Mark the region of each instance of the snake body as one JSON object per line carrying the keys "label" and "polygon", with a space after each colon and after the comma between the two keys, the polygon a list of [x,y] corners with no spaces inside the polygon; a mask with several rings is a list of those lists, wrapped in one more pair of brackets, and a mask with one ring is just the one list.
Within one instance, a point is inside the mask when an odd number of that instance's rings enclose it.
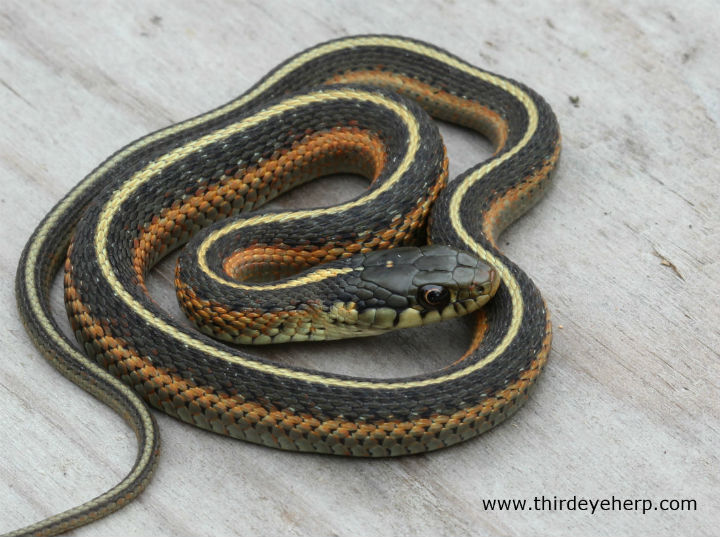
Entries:
{"label": "snake body", "polygon": [[[120,413],[137,433],[139,449],[133,470],[116,487],[86,503],[10,535],[54,535],[104,516],[132,500],[147,484],[159,453],[157,427],[146,403],[182,420],[219,433],[282,449],[357,456],[393,456],[431,451],[474,437],[506,419],[523,403],[548,358],[552,332],[544,301],[529,277],[499,251],[495,241],[504,228],[526,211],[542,195],[560,152],[560,136],[555,116],[545,101],[526,86],[480,69],[434,46],[401,37],[361,36],[340,39],[309,48],[276,68],[242,96],[217,109],[146,136],[115,153],[68,193],[41,222],[23,252],[15,282],[19,310],[30,336],[46,358],[67,377]],[[447,368],[407,378],[379,379],[349,377],[276,364],[187,329],[154,304],[145,287],[145,273],[165,254],[188,240],[196,231],[232,214],[251,210],[311,176],[345,169],[338,155],[350,155],[351,169],[369,176],[373,186],[358,198],[335,207],[251,215],[231,224],[230,231],[323,228],[337,214],[356,223],[320,241],[259,236],[237,253],[226,251],[224,272],[252,278],[258,266],[273,267],[280,281],[262,286],[285,285],[297,291],[304,284],[326,284],[338,276],[336,264],[351,254],[372,255],[372,250],[412,244],[426,233],[430,243],[468,252],[491,268],[487,293],[496,295],[476,316],[474,337],[466,354]],[[441,145],[420,141],[433,128],[413,109],[418,105],[437,118],[479,131],[495,143],[495,154],[445,185],[446,163]],[[248,331],[226,311],[213,310],[213,301],[196,297],[191,283],[178,292],[184,308],[219,313],[223,320],[206,329],[232,337],[278,336],[286,325]],[[66,307],[83,352],[64,336],[49,312],[49,286],[64,263]],[[351,317],[362,296],[339,297],[333,315]],[[282,271],[289,262],[292,272],[306,271],[303,282]],[[418,152],[430,153],[430,161],[415,161]],[[423,250],[406,254],[425,263]],[[367,212],[371,201],[387,209]],[[377,307],[392,310],[387,296]],[[394,198],[405,199],[398,210],[392,204]],[[442,317],[442,311],[430,311],[427,317]],[[430,211],[430,224],[426,232],[424,221]],[[399,314],[389,323],[402,324]]]}

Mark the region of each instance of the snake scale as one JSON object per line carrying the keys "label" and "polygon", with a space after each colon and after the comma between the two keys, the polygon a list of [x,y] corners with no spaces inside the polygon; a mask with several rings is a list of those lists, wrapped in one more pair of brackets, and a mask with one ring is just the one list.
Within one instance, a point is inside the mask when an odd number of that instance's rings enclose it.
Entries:
{"label": "snake scale", "polygon": [[[240,97],[212,111],[145,136],[113,154],[66,195],[41,222],[25,247],[17,272],[16,291],[20,314],[33,342],[61,373],[117,411],[136,432],[139,448],[133,469],[117,486],[88,502],[9,535],[54,535],[103,517],[131,501],[147,485],[159,453],[158,430],[148,404],[186,422],[218,433],[282,449],[354,456],[394,456],[431,451],[474,437],[511,416],[524,401],[547,360],[552,333],[544,301],[530,278],[497,249],[497,236],[542,196],[561,152],[558,124],[548,104],[527,86],[483,70],[427,43],[393,36],[355,36],[320,44],[286,60]],[[277,364],[207,336],[243,343],[324,339],[417,325],[475,311],[494,294],[488,304],[474,314],[474,337],[466,354],[444,369],[405,378],[357,378]],[[339,206],[289,212],[256,212],[263,203],[312,177],[342,171],[361,173],[372,182],[365,193]],[[184,309],[194,316],[201,333],[189,330],[157,306],[145,288],[145,275],[158,260],[190,239],[199,244],[199,254],[183,254],[178,269],[178,296]],[[494,143],[496,153],[448,183],[445,149],[430,116],[481,132]],[[49,310],[50,283],[64,265],[66,307],[81,349],[65,337]],[[243,299],[252,286],[265,293],[262,299]],[[329,300],[314,298],[315,287],[332,294]],[[278,305],[275,294],[289,296],[291,306]],[[215,295],[200,288],[200,279],[215,287]],[[219,302],[229,288],[231,305]],[[225,226],[216,222],[241,212]]]}

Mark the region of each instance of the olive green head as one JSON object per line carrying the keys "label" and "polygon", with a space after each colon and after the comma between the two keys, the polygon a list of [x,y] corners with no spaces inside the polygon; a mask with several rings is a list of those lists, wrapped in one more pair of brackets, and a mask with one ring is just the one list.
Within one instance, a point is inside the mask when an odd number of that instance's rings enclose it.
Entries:
{"label": "olive green head", "polygon": [[396,329],[417,326],[458,317],[477,310],[487,302],[497,288],[496,273],[488,265],[469,254],[446,246],[430,245],[419,247],[405,247],[376,251],[365,254],[362,264],[348,279],[349,294],[356,298],[350,302],[336,303],[331,313],[332,325],[326,326],[326,337],[331,338],[371,335]]}

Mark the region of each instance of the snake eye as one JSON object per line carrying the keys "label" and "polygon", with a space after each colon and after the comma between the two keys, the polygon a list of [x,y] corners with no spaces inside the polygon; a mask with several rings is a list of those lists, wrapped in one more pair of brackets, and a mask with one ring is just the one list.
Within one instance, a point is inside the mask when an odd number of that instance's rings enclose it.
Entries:
{"label": "snake eye", "polygon": [[441,285],[429,284],[421,287],[418,292],[417,298],[419,303],[424,307],[431,309],[440,309],[445,307],[450,301],[451,296],[449,290]]}

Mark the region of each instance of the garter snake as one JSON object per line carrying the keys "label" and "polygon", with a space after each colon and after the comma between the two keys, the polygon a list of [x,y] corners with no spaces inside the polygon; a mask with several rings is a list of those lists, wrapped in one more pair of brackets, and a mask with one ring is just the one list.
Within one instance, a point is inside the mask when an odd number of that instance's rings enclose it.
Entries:
{"label": "garter snake", "polygon": [[[509,417],[526,399],[548,356],[552,332],[544,301],[529,277],[496,248],[497,236],[541,196],[559,156],[560,136],[555,116],[544,100],[524,85],[478,68],[436,47],[407,38],[358,35],[318,45],[287,60],[240,97],[212,111],[141,138],[112,155],[65,196],[36,228],[21,257],[15,284],[19,311],[33,342],[60,372],[120,413],[137,433],[139,448],[133,469],[117,486],[89,502],[18,531],[12,535],[54,535],[107,515],[132,500],[147,485],[159,452],[157,428],[147,403],[187,422],[223,434],[284,449],[359,456],[393,456],[434,450],[476,436]],[[345,231],[323,242],[261,239],[225,260],[225,271],[255,272],[256,265],[271,266],[277,258],[287,258],[300,270],[350,254],[408,244],[426,232],[430,242],[468,252],[490,267],[487,293],[496,295],[475,317],[475,335],[466,354],[446,368],[413,377],[389,379],[354,378],[273,363],[184,328],[156,306],[145,290],[144,275],[165,254],[188,240],[195,231],[233,213],[250,210],[311,175],[342,169],[342,159],[325,158],[319,171],[311,157],[314,142],[321,147],[335,146],[373,181],[368,192],[340,206],[302,211],[288,218],[272,213],[241,219],[235,228],[325,227],[327,218],[340,213],[359,222],[374,220],[376,236],[365,227]],[[433,165],[412,160],[424,146],[417,134],[429,128],[411,110],[408,98],[437,118],[479,131],[495,144],[495,154],[444,186],[444,158],[436,151]],[[65,337],[49,312],[49,286],[64,263],[66,308],[84,353]],[[429,171],[431,178],[402,214],[389,207],[367,213],[369,201],[388,203],[408,180],[423,181]],[[339,301],[334,315],[354,316],[351,296]],[[310,281],[329,281],[339,272],[319,266]],[[256,334],[232,323],[229,312],[222,312],[237,337]],[[396,133],[376,132],[369,127],[396,122]],[[380,314],[381,323],[401,324],[399,316]],[[357,120],[344,119],[351,108],[360,113]],[[275,327],[261,335],[276,336],[284,329]],[[272,133],[265,128],[269,121],[281,126]],[[430,210],[428,231],[419,228]],[[185,294],[186,301],[213,305]]]}

